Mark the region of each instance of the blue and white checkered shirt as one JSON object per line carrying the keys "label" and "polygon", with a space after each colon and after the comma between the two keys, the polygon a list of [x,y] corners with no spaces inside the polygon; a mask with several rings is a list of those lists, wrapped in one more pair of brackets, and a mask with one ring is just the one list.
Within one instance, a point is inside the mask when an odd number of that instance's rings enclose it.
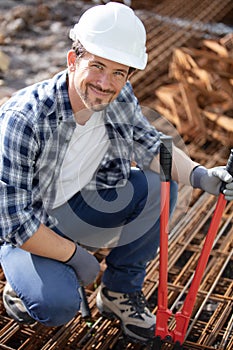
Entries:
{"label": "blue and white checkered shirt", "polygon": [[[51,79],[35,84],[19,91],[6,102],[0,110],[0,211],[0,238],[2,242],[6,242],[19,247],[34,234],[42,223],[51,227],[55,224],[53,220],[48,214],[55,197],[56,184],[65,154],[76,124],[68,96],[67,81],[67,71],[63,71]],[[127,82],[115,101],[108,106],[105,111],[105,123],[110,141],[110,145],[93,178],[86,188],[90,189],[101,188],[110,188],[118,186],[124,186],[129,176],[131,161],[135,160],[140,168],[148,168],[153,157],[158,153],[160,144],[160,133],[153,128],[142,113],[129,81]]]}

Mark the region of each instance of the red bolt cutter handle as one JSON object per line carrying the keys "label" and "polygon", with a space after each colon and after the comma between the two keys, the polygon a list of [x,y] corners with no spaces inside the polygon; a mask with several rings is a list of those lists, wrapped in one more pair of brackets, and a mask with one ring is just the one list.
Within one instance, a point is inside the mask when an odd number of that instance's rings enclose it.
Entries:
{"label": "red bolt cutter handle", "polygon": [[[198,263],[191,285],[188,293],[185,299],[183,307],[181,311],[176,313],[175,317],[176,321],[176,327],[173,332],[173,338],[174,342],[179,342],[181,345],[184,341],[185,337],[192,311],[195,304],[197,292],[201,282],[210,254],[214,241],[216,235],[220,224],[223,213],[227,202],[222,192],[221,192],[219,196],[213,216],[211,221],[205,241]],[[232,148],[227,164],[226,169],[233,177],[233,149]],[[221,191],[223,191],[225,185],[223,184]]]}
{"label": "red bolt cutter handle", "polygon": [[172,137],[165,137],[161,138],[160,155],[160,168],[161,190],[160,209],[161,213],[160,218],[160,266],[159,277],[158,300],[158,306],[156,324],[155,336],[163,339],[170,335],[168,328],[168,320],[172,313],[168,310],[167,291],[167,277],[168,241],[168,231],[170,199],[170,182],[171,178],[172,158]]}

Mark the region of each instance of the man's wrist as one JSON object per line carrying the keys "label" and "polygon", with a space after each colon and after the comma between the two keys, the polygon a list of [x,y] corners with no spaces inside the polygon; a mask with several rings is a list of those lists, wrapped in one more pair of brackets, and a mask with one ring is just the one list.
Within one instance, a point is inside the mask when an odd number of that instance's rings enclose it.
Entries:
{"label": "man's wrist", "polygon": [[78,244],[74,243],[75,245],[74,249],[71,255],[67,260],[63,261],[65,263],[69,263],[69,262],[73,257],[75,254],[77,250],[77,245]]}
{"label": "man's wrist", "polygon": [[201,182],[201,177],[207,173],[207,169],[204,166],[200,165],[196,165],[192,170],[190,176],[190,182],[193,188],[198,188],[202,189]]}

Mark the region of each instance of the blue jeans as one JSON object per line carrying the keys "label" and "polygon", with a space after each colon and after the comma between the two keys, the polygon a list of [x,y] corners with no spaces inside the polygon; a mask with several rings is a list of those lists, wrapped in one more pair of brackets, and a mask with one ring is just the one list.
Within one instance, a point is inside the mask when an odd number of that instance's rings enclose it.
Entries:
{"label": "blue jeans", "polygon": [[[96,248],[102,246],[111,247],[110,252],[106,258],[107,267],[103,275],[103,282],[111,291],[130,293],[142,289],[143,282],[145,277],[147,263],[155,257],[159,243],[160,193],[160,180],[159,175],[151,171],[132,170],[130,178],[126,186],[115,189],[105,189],[97,191],[82,191],[74,196],[67,204],[53,211],[59,222],[55,229],[58,234],[64,235],[89,247]],[[34,255],[9,245],[2,245],[1,250],[1,262],[6,278],[17,294],[23,301],[30,315],[36,320],[48,326],[56,326],[64,324],[74,317],[79,309],[81,300],[78,291],[79,285],[75,273],[71,267],[63,263]],[[171,180],[170,211],[172,215],[177,199],[177,184]]]}

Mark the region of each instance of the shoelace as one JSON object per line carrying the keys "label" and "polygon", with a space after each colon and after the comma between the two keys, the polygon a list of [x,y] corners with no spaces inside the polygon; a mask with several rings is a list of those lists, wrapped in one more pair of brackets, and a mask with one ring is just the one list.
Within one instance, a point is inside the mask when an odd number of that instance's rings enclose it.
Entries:
{"label": "shoelace", "polygon": [[139,316],[143,313],[145,313],[145,308],[147,305],[145,297],[141,291],[140,291],[132,293],[126,294],[125,293],[125,297],[128,299],[127,304],[132,306],[132,308],[135,313],[135,315],[139,315]]}

